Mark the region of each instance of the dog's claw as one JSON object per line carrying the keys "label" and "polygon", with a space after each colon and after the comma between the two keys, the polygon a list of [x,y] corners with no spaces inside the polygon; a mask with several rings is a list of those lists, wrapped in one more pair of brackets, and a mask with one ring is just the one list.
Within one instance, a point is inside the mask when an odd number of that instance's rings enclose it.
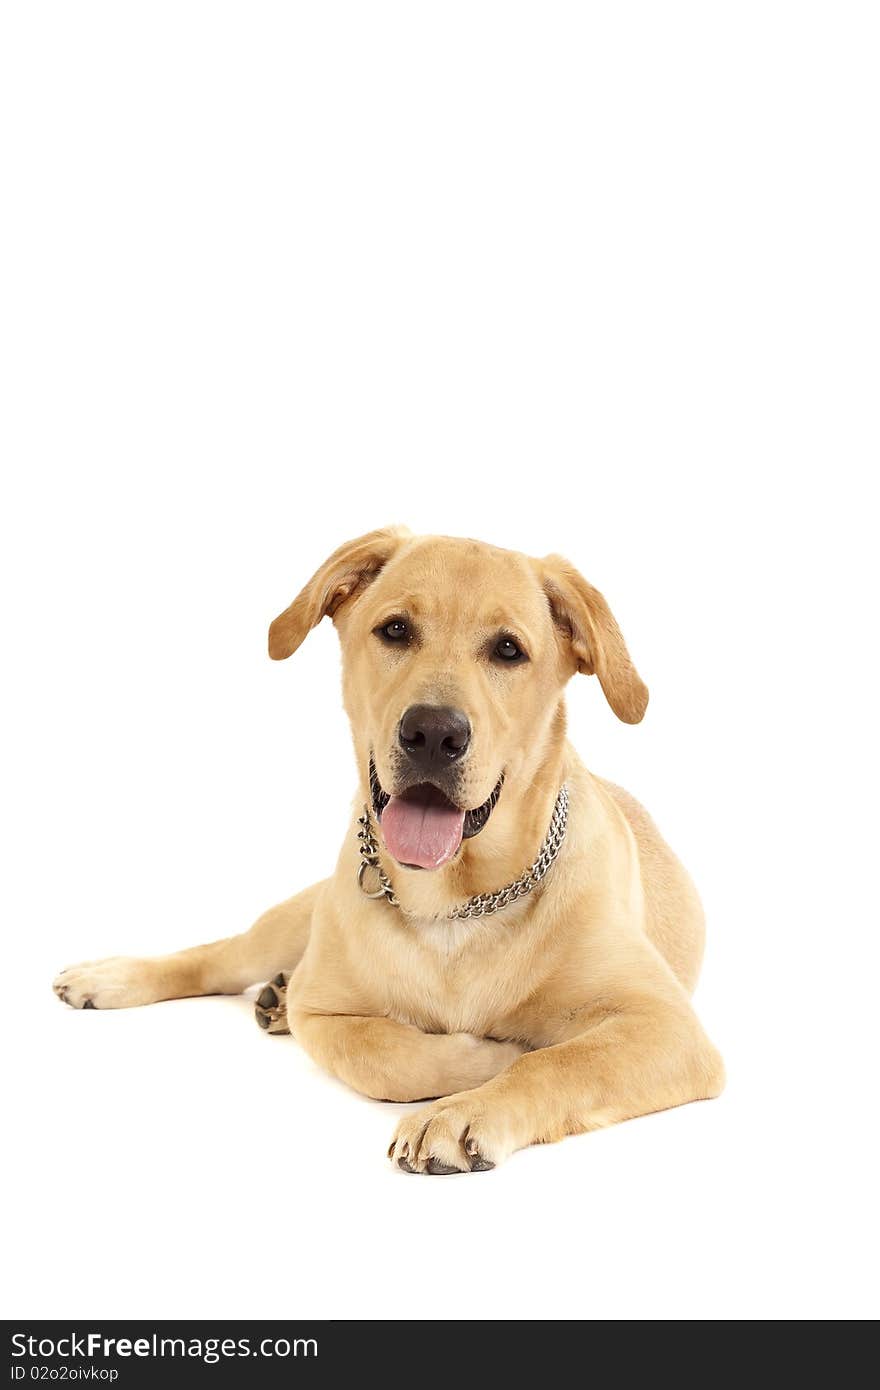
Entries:
{"label": "dog's claw", "polygon": [[471,1172],[478,1172],[489,1171],[495,1167],[494,1163],[484,1158],[478,1149],[475,1141],[469,1137],[469,1130],[466,1130],[463,1139],[463,1145],[469,1161]]}
{"label": "dog's claw", "polygon": [[484,1158],[480,1154],[475,1152],[471,1157],[470,1168],[470,1172],[481,1172],[493,1170],[496,1164]]}

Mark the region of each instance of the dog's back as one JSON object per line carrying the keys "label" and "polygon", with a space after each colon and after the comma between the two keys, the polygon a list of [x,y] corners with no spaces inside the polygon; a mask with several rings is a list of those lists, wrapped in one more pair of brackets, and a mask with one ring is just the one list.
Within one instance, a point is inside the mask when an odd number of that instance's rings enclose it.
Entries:
{"label": "dog's back", "polygon": [[690,994],[696,985],[704,950],[705,920],[702,905],[693,882],[684,867],[662,837],[656,825],[644,807],[626,790],[607,780],[595,776],[595,781],[608,793],[624,815],[633,833],[638,849],[645,898],[647,935],[666,960],[681,983]]}

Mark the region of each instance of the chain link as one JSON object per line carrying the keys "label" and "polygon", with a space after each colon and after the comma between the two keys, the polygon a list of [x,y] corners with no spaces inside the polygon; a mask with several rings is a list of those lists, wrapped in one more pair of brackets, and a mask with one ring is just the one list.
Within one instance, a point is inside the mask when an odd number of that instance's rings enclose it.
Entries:
{"label": "chain link", "polygon": [[[358,818],[361,862],[357,873],[358,884],[362,891],[368,898],[375,899],[385,897],[392,906],[399,906],[392,884],[379,863],[379,847],[372,830],[372,823],[368,807],[365,804],[363,814]],[[364,880],[368,870],[372,870],[376,876],[378,887],[372,892],[365,885]]]}
{"label": "chain link", "polygon": [[[559,854],[566,833],[569,803],[568,789],[563,785],[556,800],[547,834],[535,862],[510,884],[495,892],[475,895],[447,914],[450,920],[467,920],[489,915],[530,893],[545,876]],[[365,805],[363,814],[358,818],[361,862],[358,871],[358,883],[365,895],[372,899],[384,898],[394,907],[400,906],[392,884],[379,863],[379,846],[373,831],[369,808]],[[375,874],[378,887],[371,892],[364,883],[368,869]]]}

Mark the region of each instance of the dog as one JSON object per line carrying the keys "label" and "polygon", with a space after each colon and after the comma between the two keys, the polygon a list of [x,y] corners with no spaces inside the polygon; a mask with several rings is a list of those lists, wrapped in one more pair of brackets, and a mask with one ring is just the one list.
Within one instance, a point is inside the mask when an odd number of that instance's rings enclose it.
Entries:
{"label": "dog", "polygon": [[155,959],[116,958],[66,969],[53,983],[57,995],[74,1008],[117,1008],[188,996],[239,992],[269,977],[256,1002],[257,1021],[270,1033],[290,1031],[317,1063],[370,1098],[427,1104],[401,1119],[388,1153],[408,1173],[442,1175],[488,1171],[516,1150],[721,1093],[724,1065],[690,1006],[704,945],[704,915],[694,885],[640,804],[622,789],[589,773],[566,739],[565,687],[576,672],[597,676],[612,712],[628,724],[642,720],[649,697],[604,596],[562,557],[532,558],[468,539],[414,536],[399,527],[372,532],[337,548],[269,629],[269,656],[289,658],[323,617],[332,618],[342,643],[344,704],[352,727],[359,779],[354,815],[333,876],[268,911],[243,935]]}

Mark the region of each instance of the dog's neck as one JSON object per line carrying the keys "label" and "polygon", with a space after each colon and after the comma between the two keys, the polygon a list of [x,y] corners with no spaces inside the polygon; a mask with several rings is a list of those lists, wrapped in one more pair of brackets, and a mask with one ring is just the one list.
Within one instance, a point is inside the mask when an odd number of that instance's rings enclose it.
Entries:
{"label": "dog's neck", "polygon": [[[565,778],[565,709],[561,706],[552,723],[550,733],[533,766],[527,765],[519,775],[506,778],[502,794],[484,830],[464,842],[454,860],[440,870],[430,871],[403,868],[389,855],[382,842],[381,833],[377,835],[380,863],[392,885],[401,910],[407,915],[425,918],[446,917],[450,911],[476,894],[495,892],[516,879],[536,859],[547,832],[558,793]],[[369,790],[362,778],[361,791],[364,802],[369,806]]]}

